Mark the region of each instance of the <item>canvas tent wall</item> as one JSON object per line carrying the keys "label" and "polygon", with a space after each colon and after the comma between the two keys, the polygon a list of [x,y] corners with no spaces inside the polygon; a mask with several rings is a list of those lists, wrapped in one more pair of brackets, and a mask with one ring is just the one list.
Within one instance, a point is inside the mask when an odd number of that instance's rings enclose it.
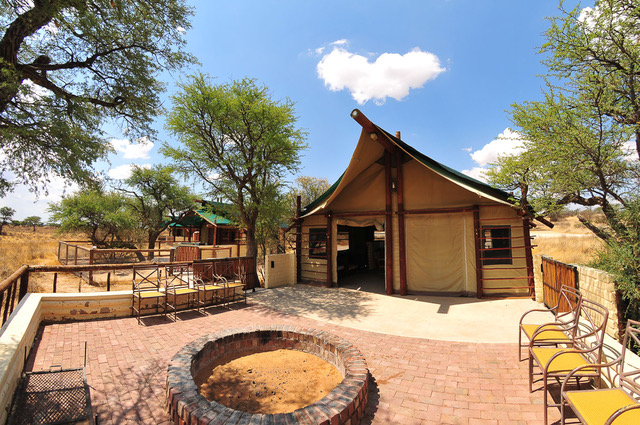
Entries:
{"label": "canvas tent wall", "polygon": [[530,218],[508,201],[509,194],[466,176],[435,161],[373,124],[357,109],[351,114],[363,127],[359,140],[347,170],[328,191],[301,211],[298,230],[301,236],[298,258],[299,279],[304,280],[323,281],[332,286],[338,281],[337,246],[338,226],[373,226],[385,232],[385,283],[387,293],[475,293],[479,296],[506,295],[531,295],[533,290],[533,273],[529,232]]}

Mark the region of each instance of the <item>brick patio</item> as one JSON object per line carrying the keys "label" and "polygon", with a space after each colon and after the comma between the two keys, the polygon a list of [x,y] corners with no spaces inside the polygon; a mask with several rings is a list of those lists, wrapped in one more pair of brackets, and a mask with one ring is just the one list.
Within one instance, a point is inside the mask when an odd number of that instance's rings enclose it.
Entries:
{"label": "brick patio", "polygon": [[[206,317],[193,312],[179,313],[177,323],[158,317],[143,318],[145,326],[138,326],[135,318],[45,325],[41,327],[29,360],[28,370],[45,370],[55,363],[65,368],[82,366],[84,341],[88,344],[87,377],[91,390],[93,409],[101,424],[170,424],[165,409],[165,381],[168,362],[181,347],[198,337],[218,330],[261,324],[287,324],[321,329],[336,334],[357,346],[366,358],[372,377],[364,424],[541,424],[543,411],[541,389],[529,395],[527,388],[527,362],[518,362],[516,344],[481,344],[450,342],[393,336],[348,328],[281,313],[257,305],[239,306],[232,309],[210,308]],[[558,409],[550,409],[550,422],[557,421],[559,417]]]}

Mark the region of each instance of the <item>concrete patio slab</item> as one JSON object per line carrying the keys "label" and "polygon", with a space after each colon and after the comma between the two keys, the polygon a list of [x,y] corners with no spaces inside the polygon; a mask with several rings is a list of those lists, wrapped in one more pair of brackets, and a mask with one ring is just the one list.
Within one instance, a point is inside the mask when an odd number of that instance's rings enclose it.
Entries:
{"label": "concrete patio slab", "polygon": [[[343,288],[326,288],[307,285],[296,285],[251,293],[250,298],[253,303],[284,313],[308,318],[351,328],[399,336],[433,339],[444,341],[510,343],[518,343],[518,322],[523,313],[544,306],[530,299],[497,299],[489,300],[470,297],[420,296],[391,296]],[[538,315],[536,320],[551,319],[552,314]]]}

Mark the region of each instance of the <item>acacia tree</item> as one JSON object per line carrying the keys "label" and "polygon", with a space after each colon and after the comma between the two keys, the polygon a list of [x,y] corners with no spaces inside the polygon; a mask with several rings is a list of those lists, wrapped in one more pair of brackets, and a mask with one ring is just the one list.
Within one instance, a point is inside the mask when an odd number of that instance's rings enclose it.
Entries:
{"label": "acacia tree", "polygon": [[0,207],[0,236],[2,233],[4,225],[8,223],[11,219],[15,213],[14,209],[10,207],[4,206],[5,207]]}
{"label": "acacia tree", "polygon": [[92,164],[108,152],[101,126],[104,121],[115,122],[126,128],[132,138],[155,134],[149,125],[161,109],[159,95],[164,85],[156,78],[162,69],[174,70],[195,60],[182,50],[184,45],[183,32],[190,26],[187,19],[191,13],[184,0],[11,0],[0,2],[0,20],[3,30],[0,34],[0,158],[0,195],[11,189],[9,180],[13,174],[13,181],[28,184],[36,192],[53,174],[81,182],[93,178]]}
{"label": "acacia tree", "polygon": [[331,185],[326,178],[322,178],[307,176],[298,176],[295,180],[293,186],[287,194],[288,210],[288,221],[295,217],[296,211],[296,200],[297,196],[301,196],[301,206],[303,207],[309,204],[318,198],[329,189]]}
{"label": "acacia tree", "polygon": [[23,225],[33,227],[33,231],[35,234],[36,230],[37,225],[38,226],[42,226],[43,224],[41,220],[41,217],[37,216],[29,216],[22,221]]}
{"label": "acacia tree", "polygon": [[304,141],[306,133],[297,128],[293,101],[274,101],[267,87],[257,85],[255,80],[247,78],[225,84],[212,85],[207,77],[201,74],[190,78],[187,83],[181,84],[179,93],[172,97],[173,105],[167,120],[167,127],[180,141],[182,147],[173,147],[165,143],[162,152],[174,160],[178,168],[187,176],[196,176],[207,188],[213,197],[222,196],[234,205],[240,221],[246,230],[248,257],[257,255],[256,234],[256,224],[266,212],[269,204],[265,202],[282,183],[285,176],[296,171],[299,165],[299,153],[305,146]]}
{"label": "acacia tree", "polygon": [[[134,166],[131,176],[123,181],[127,185],[118,189],[127,195],[129,208],[132,212],[139,227],[147,233],[148,243],[147,249],[154,249],[157,238],[170,224],[178,218],[180,214],[191,207],[193,197],[187,187],[180,185],[173,175],[173,167],[157,165],[150,169]],[[154,258],[153,251],[149,255],[149,259]]]}
{"label": "acacia tree", "polygon": [[135,228],[135,223],[129,210],[124,196],[115,192],[104,192],[100,190],[85,190],[65,197],[59,202],[50,204],[48,210],[51,214],[51,220],[60,224],[59,233],[74,232],[81,232],[85,234],[94,246],[101,248],[114,248],[118,247],[131,248],[136,248],[125,241],[126,233]]}
{"label": "acacia tree", "polygon": [[509,189],[519,189],[523,206],[533,205],[541,213],[557,210],[571,203],[589,207],[600,206],[606,223],[598,224],[579,216],[582,223],[607,243],[598,264],[615,274],[620,291],[631,307],[629,317],[637,317],[640,305],[640,243],[639,239],[640,203],[637,188],[640,181],[640,75],[640,6],[630,0],[602,0],[595,3],[595,7],[565,11],[562,17],[552,19],[550,28],[546,33],[547,41],[541,50],[548,55],[543,62],[548,67],[547,86],[543,100],[512,105],[511,119],[523,138],[525,149],[514,156],[500,158],[488,173],[489,181]]}

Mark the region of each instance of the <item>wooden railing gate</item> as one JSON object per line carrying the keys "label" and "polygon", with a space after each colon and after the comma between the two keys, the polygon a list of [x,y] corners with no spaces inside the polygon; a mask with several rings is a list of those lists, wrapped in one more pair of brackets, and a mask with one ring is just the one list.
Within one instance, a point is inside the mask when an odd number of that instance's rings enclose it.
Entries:
{"label": "wooden railing gate", "polygon": [[[578,289],[578,276],[577,267],[557,261],[542,255],[543,294],[543,300],[545,305],[549,308],[554,307],[558,302],[561,286],[566,285],[573,288]],[[568,311],[571,306],[560,304],[560,312]]]}

